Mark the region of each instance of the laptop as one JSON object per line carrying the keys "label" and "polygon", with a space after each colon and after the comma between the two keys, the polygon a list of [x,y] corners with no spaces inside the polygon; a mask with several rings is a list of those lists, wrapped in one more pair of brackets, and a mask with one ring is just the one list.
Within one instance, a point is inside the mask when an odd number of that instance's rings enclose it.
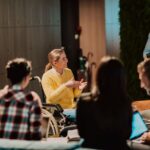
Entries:
{"label": "laptop", "polygon": [[142,116],[141,115],[138,111],[134,111],[136,112],[133,112],[132,125],[132,132],[130,136],[130,140],[133,140],[138,138],[144,133],[148,131],[148,128],[144,121]]}

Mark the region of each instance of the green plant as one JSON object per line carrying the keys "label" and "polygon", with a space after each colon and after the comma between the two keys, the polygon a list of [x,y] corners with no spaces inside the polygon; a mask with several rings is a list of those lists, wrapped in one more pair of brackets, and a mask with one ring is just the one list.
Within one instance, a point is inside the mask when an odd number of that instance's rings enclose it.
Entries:
{"label": "green plant", "polygon": [[140,88],[140,83],[138,78],[137,69],[137,65],[143,58],[143,51],[147,40],[148,34],[150,31],[150,26],[149,28],[150,22],[150,0],[134,0],[130,1],[124,0],[120,0],[120,10],[119,14],[120,26],[120,40],[121,38],[120,45],[121,50],[120,53],[120,57],[124,64],[126,68],[127,72],[127,83],[128,91],[131,97],[136,100],[139,99],[146,99],[147,97],[145,91]]}

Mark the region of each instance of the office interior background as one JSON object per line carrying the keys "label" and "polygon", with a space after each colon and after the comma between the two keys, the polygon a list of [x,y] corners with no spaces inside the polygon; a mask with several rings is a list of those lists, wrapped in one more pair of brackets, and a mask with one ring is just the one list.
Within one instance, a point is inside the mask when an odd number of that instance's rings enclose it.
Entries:
{"label": "office interior background", "polygon": [[[120,0],[122,1],[121,5],[119,0],[0,0],[0,71],[0,86],[1,88],[8,82],[6,77],[5,66],[8,60],[12,59],[16,57],[24,57],[32,61],[33,69],[33,75],[37,75],[41,77],[44,71],[44,68],[48,61],[47,56],[49,51],[55,48],[59,48],[64,47],[69,60],[69,68],[71,68],[76,77],[79,61],[78,63],[79,56],[79,49],[83,49],[83,56],[89,56],[89,62],[97,65],[102,56],[107,55],[112,55],[120,57],[120,49],[122,48],[120,45],[121,38],[120,34],[122,31],[120,28],[120,6],[124,5],[123,9],[126,9],[126,4],[125,0]],[[140,47],[140,51],[138,51],[138,61],[142,60],[142,51],[144,48],[147,38],[148,32],[148,28],[144,35],[143,45]],[[96,67],[93,67],[92,74],[92,87],[95,83],[94,77],[96,72]],[[129,4],[133,7],[134,3],[141,5],[139,0],[134,0]],[[136,99],[144,97],[146,94],[141,94],[140,96],[136,96],[136,93],[132,93]],[[133,60],[135,56],[128,55],[129,59]],[[140,86],[136,76],[137,82],[135,86]],[[127,6],[127,10],[130,12],[130,7]],[[137,23],[140,24],[140,20],[137,20]],[[130,43],[130,39],[125,42]],[[128,18],[124,22],[129,21]],[[145,4],[147,2],[144,0]],[[137,35],[140,37],[140,34]],[[142,5],[144,7],[146,5]],[[147,24],[148,27],[148,21]]]}

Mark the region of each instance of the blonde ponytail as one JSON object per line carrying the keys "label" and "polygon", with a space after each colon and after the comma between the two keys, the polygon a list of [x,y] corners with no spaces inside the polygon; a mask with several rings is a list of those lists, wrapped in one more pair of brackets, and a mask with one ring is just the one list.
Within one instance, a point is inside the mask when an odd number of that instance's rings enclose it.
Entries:
{"label": "blonde ponytail", "polygon": [[51,70],[52,66],[49,62],[45,67],[45,72],[47,72],[50,68]]}
{"label": "blonde ponytail", "polygon": [[54,49],[48,53],[48,59],[49,63],[45,66],[45,72],[46,72],[50,69],[52,68],[53,62],[54,61],[58,61],[60,59],[60,55],[65,52],[64,51],[63,49]]}

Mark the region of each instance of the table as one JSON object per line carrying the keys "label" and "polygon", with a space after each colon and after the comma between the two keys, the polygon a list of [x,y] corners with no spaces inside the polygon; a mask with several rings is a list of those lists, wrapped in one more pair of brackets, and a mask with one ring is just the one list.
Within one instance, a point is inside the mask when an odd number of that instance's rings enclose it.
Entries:
{"label": "table", "polygon": [[1,139],[0,140],[0,149],[5,149],[3,150],[12,149],[19,150],[17,149],[30,150],[48,150],[63,149],[67,150],[68,149],[75,149],[80,147],[83,141],[83,140],[72,142],[68,142],[67,138],[61,137],[59,138],[49,138],[45,141],[41,140],[43,141],[34,141],[18,140]]}
{"label": "table", "polygon": [[64,115],[68,116],[69,119],[73,121],[76,121],[76,109],[64,109],[63,114],[66,114]]}

